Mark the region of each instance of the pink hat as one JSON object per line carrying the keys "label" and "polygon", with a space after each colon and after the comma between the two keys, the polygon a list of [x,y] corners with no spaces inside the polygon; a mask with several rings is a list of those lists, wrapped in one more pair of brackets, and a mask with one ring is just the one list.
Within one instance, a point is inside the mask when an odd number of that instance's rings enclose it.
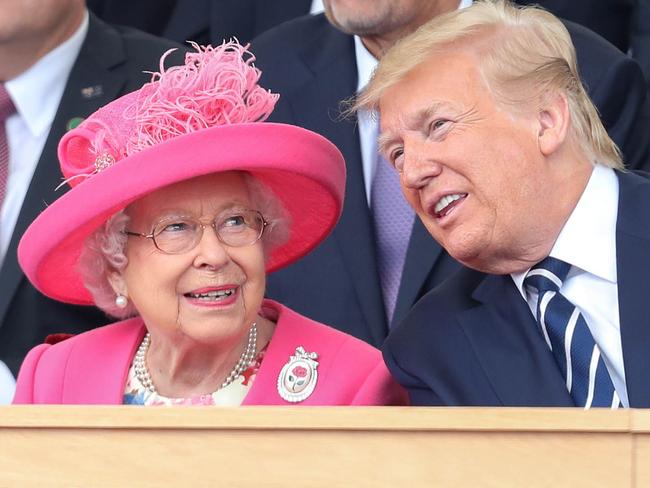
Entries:
{"label": "pink hat", "polygon": [[345,185],[345,164],[340,151],[330,142],[318,134],[290,125],[263,122],[273,109],[278,97],[256,85],[261,73],[251,64],[255,57],[243,47],[231,42],[215,48],[195,46],[197,52],[186,54],[185,65],[164,69],[154,74],[151,82],[103,107],[62,138],[59,145],[61,168],[71,189],[40,214],[27,230],[19,244],[18,257],[25,274],[40,291],[52,298],[69,303],[92,304],[93,299],[82,283],[77,264],[85,239],[117,212],[146,195],[168,185],[203,175],[233,170],[246,171],[270,189],[288,212],[291,221],[288,241],[270,251],[267,262],[267,272],[273,271],[302,257],[324,239],[337,222],[341,212]]}

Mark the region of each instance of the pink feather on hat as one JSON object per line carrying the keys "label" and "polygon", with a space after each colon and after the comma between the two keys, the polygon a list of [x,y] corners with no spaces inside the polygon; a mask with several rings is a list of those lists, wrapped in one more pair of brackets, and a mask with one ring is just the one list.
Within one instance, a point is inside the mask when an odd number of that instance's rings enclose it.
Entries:
{"label": "pink feather on hat", "polygon": [[60,155],[62,170],[67,182],[72,186],[127,157],[178,136],[215,126],[265,121],[271,113],[279,97],[258,85],[261,73],[253,64],[255,57],[246,47],[231,41],[215,47],[191,43],[197,52],[187,52],[184,65],[165,68],[164,61],[173,50],[166,52],[160,60],[160,71],[152,74],[152,81],[137,91],[127,95],[99,110],[81,124],[73,134],[77,139],[70,139],[63,147],[66,152]]}

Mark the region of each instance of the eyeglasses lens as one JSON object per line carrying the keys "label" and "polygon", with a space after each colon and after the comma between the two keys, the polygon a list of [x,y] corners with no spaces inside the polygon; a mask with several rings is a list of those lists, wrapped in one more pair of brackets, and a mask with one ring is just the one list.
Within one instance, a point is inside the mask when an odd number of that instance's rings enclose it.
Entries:
{"label": "eyeglasses lens", "polygon": [[195,247],[201,239],[205,227],[213,227],[219,239],[223,244],[234,247],[240,247],[254,244],[262,235],[264,228],[264,219],[260,213],[252,210],[230,209],[218,215],[210,226],[190,218],[177,218],[160,222],[154,228],[153,235],[155,244],[161,251],[172,254],[187,252]]}

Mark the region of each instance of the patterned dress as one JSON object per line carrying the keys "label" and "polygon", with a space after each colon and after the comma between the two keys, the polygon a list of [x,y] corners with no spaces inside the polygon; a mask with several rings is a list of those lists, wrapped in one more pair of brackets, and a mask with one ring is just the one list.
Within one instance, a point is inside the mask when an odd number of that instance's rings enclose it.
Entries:
{"label": "patterned dress", "polygon": [[212,393],[183,398],[170,398],[147,390],[141,383],[137,377],[133,363],[130,365],[122,404],[153,406],[205,405],[228,406],[240,406],[254,382],[257,373],[263,360],[267,345],[260,351],[247,369],[225,388],[221,388]]}

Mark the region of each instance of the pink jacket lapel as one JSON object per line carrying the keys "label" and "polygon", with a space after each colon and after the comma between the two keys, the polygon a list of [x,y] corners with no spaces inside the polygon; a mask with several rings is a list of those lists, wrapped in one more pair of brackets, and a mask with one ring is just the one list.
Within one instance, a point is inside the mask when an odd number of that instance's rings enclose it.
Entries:
{"label": "pink jacket lapel", "polygon": [[97,329],[88,334],[84,341],[79,341],[69,355],[65,369],[62,396],[63,403],[121,404],[128,372],[133,356],[145,333],[145,328],[140,318],[133,318],[105,328]]}

